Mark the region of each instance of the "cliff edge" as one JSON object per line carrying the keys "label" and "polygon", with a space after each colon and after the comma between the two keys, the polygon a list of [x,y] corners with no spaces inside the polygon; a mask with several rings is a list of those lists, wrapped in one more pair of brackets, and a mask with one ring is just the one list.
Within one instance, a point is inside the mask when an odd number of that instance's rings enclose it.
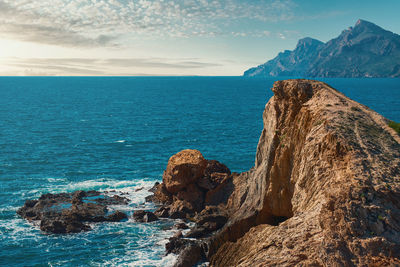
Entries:
{"label": "cliff edge", "polygon": [[227,201],[220,203],[228,213],[229,219],[225,226],[209,239],[206,254],[210,258],[210,266],[293,266],[297,264],[319,266],[400,266],[400,136],[388,126],[385,118],[368,108],[348,98],[325,83],[309,80],[286,80],[276,82],[272,89],[274,95],[267,104],[263,115],[264,127],[258,144],[255,165],[250,171],[232,176],[233,188]]}
{"label": "cliff edge", "polygon": [[213,266],[400,266],[400,137],[396,131],[388,126],[389,121],[374,111],[350,99],[323,82],[297,79],[274,82],[273,90],[274,96],[267,102],[263,116],[264,126],[257,149],[255,165],[251,170],[240,174],[231,172],[224,164],[214,160],[206,160],[198,150],[184,150],[171,157],[163,177],[163,183],[154,186],[154,195],[149,199],[163,204],[155,213],[159,217],[179,218],[196,223],[188,233],[170,238],[166,248],[168,253],[180,254],[175,266],[185,267],[206,260]]}

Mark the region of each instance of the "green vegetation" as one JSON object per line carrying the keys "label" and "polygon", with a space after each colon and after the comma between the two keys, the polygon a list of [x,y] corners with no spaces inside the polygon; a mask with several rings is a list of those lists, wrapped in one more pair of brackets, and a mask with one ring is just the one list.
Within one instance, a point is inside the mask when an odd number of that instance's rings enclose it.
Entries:
{"label": "green vegetation", "polygon": [[395,121],[391,121],[387,124],[392,128],[399,134],[400,134],[400,123],[394,122]]}

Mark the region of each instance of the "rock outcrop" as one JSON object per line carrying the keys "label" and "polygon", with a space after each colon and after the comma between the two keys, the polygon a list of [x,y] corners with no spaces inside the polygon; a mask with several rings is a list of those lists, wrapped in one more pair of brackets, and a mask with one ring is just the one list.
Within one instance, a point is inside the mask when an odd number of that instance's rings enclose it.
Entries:
{"label": "rock outcrop", "polygon": [[71,233],[76,233],[89,230],[92,228],[86,223],[91,222],[118,222],[128,218],[126,214],[117,210],[114,211],[108,208],[109,205],[126,205],[129,201],[128,199],[117,195],[109,196],[97,191],[78,191],[71,193],[47,194],[42,195],[38,200],[27,200],[24,205],[16,212],[21,216],[29,221],[35,221],[39,222],[41,230],[48,233],[60,234]]}
{"label": "rock outcrop", "polygon": [[[146,198],[146,201],[152,201],[163,205],[159,209],[155,211],[155,215],[161,218],[181,219],[193,221],[195,224],[184,237],[181,232],[178,236],[171,237],[169,241],[166,245],[167,254],[171,253],[178,254],[177,260],[174,267],[190,267],[205,258],[205,242],[210,236],[224,226],[228,218],[224,208],[233,189],[232,179],[233,175],[227,166],[217,161],[213,160],[206,160],[200,152],[196,150],[184,150],[170,157],[166,170],[163,175],[163,183],[156,183],[150,191],[154,194]],[[189,227],[184,223],[179,223],[177,228],[185,229]],[[202,240],[192,240],[195,238]],[[142,210],[140,215],[144,214]]]}
{"label": "rock outcrop", "polygon": [[187,149],[180,152],[174,155],[169,159],[167,167],[163,175],[163,182],[155,185],[151,191],[155,194],[148,197],[147,200],[163,204],[155,213],[159,217],[176,219],[180,218],[182,219],[195,217],[196,213],[200,212],[206,207],[210,205],[216,206],[226,202],[231,192],[229,186],[232,180],[232,174],[228,167],[217,161],[204,159],[203,155],[197,150],[191,150]]}
{"label": "rock outcrop", "polygon": [[387,125],[387,120],[372,110],[350,99],[324,83],[310,80],[288,80],[276,82],[272,89],[274,95],[267,104],[263,115],[264,127],[258,144],[255,165],[250,171],[237,175],[232,175],[232,192],[229,196],[225,208],[229,218],[224,227],[206,241],[208,245],[205,252],[213,266],[400,266],[400,136]]}

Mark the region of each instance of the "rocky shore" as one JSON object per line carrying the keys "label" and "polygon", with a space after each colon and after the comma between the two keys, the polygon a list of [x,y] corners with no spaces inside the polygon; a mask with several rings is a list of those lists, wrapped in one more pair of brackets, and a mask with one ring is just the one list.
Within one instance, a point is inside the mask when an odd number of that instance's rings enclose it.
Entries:
{"label": "rocky shore", "polygon": [[21,216],[31,222],[39,222],[40,228],[43,232],[57,234],[76,233],[91,230],[91,227],[87,224],[93,222],[118,222],[128,218],[126,214],[118,210],[113,210],[108,207],[111,205],[124,205],[128,204],[129,200],[116,194],[112,196],[106,195],[102,192],[94,191],[78,191],[71,193],[47,194],[42,195],[38,200],[27,200],[24,205],[16,212]]}
{"label": "rocky shore", "polygon": [[[255,166],[245,173],[232,173],[227,166],[215,160],[206,160],[198,150],[184,150],[170,157],[161,183],[157,183],[150,191],[154,193],[145,199],[158,205],[157,211],[136,210],[132,217],[138,222],[146,223],[165,218],[179,219],[174,227],[182,230],[192,227],[171,237],[166,245],[166,254],[178,254],[175,266],[191,266],[205,261],[214,266],[400,266],[400,136],[388,125],[388,120],[366,107],[350,99],[324,83],[310,80],[286,80],[275,83],[272,89],[274,96],[268,101],[263,115],[264,127],[257,148]],[[30,221],[40,221],[40,227],[44,232],[59,233],[72,233],[90,230],[89,222],[121,221],[128,217],[122,211],[108,209],[110,205],[124,205],[128,200],[122,196],[105,194],[97,191],[78,191],[73,193],[47,194],[36,200],[28,200],[17,213]]]}
{"label": "rocky shore", "polygon": [[171,157],[163,177],[163,183],[157,185],[152,199],[164,204],[156,213],[163,216],[187,218],[197,223],[186,236],[172,237],[167,247],[168,252],[181,253],[175,266],[191,266],[201,260],[209,261],[212,266],[400,266],[400,136],[388,126],[388,120],[366,107],[350,99],[324,83],[310,80],[286,80],[275,83],[272,89],[274,95],[267,104],[263,116],[264,126],[257,149],[255,165],[250,171],[239,174],[231,172],[223,165],[214,161],[206,161],[198,150],[185,150]]}

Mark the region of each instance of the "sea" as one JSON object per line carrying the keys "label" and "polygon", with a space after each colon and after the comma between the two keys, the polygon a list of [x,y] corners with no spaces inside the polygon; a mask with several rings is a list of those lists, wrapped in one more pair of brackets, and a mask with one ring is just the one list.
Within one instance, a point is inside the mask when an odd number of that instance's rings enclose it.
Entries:
{"label": "sea", "polygon": [[[262,128],[262,115],[265,105],[272,94],[271,89],[273,82],[284,78],[213,77],[0,77],[0,266],[171,266],[175,260],[175,255],[165,256],[165,244],[174,231],[170,229],[174,222],[165,220],[149,223],[137,223],[131,219],[125,222],[92,224],[92,231],[77,234],[55,235],[42,233],[37,226],[20,218],[16,213],[26,199],[34,199],[45,193],[71,192],[77,190],[117,191],[127,193],[131,203],[123,210],[130,215],[137,209],[155,210],[154,205],[143,200],[154,183],[160,182],[169,157],[181,150],[190,148],[200,150],[205,158],[219,160],[236,172],[246,171],[254,165],[257,144]],[[351,98],[375,110],[391,120],[400,122],[400,79],[321,79]]]}

